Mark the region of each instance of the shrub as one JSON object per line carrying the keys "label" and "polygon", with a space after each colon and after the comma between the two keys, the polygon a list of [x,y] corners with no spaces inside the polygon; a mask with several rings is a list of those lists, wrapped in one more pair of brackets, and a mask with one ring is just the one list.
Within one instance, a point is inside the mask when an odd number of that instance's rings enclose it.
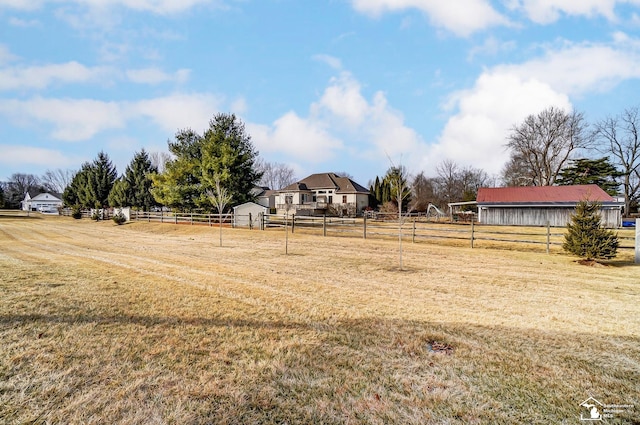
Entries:
{"label": "shrub", "polygon": [[604,228],[601,224],[601,218],[599,211],[601,207],[601,203],[586,201],[580,201],[576,207],[576,211],[567,227],[568,232],[565,235],[565,240],[563,244],[563,249],[570,253],[588,260],[601,259],[609,259],[616,256],[619,243],[618,237],[613,231]]}
{"label": "shrub", "polygon": [[118,212],[118,213],[114,215],[112,219],[116,224],[121,225],[125,223],[126,222],[126,218],[122,212]]}
{"label": "shrub", "polygon": [[98,210],[95,210],[91,217],[92,220],[99,221],[101,218],[100,214]]}
{"label": "shrub", "polygon": [[73,206],[71,210],[71,216],[75,219],[81,219],[82,217],[82,212],[80,207],[78,206]]}

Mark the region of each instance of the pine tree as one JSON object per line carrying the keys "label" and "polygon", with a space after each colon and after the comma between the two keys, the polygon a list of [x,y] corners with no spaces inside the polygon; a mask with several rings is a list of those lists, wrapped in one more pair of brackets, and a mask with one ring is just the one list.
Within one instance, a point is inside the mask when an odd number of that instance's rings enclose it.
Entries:
{"label": "pine tree", "polygon": [[604,190],[610,195],[615,196],[619,191],[620,184],[618,179],[624,175],[617,170],[615,166],[610,163],[608,158],[604,157],[599,159],[577,159],[569,166],[563,169],[556,180],[556,184],[561,185],[572,185],[595,184]]}
{"label": "pine tree", "polygon": [[230,205],[236,205],[252,199],[251,190],[263,175],[256,168],[257,153],[242,122],[232,114],[216,114],[210,122],[210,126],[202,136],[189,129],[178,132],[174,141],[169,141],[169,150],[175,158],[167,162],[164,173],[153,175],[153,195],[158,202],[180,210],[192,210],[198,208],[212,209],[211,199],[206,194],[215,188],[215,177],[219,178],[221,185],[227,189],[232,197]]}
{"label": "pine tree", "polygon": [[578,203],[575,213],[567,227],[567,231],[563,245],[563,249],[570,253],[588,260],[603,259],[609,259],[616,256],[619,243],[617,235],[612,231],[603,227],[601,223],[601,216],[599,212],[601,204],[597,202],[592,202],[584,200]]}

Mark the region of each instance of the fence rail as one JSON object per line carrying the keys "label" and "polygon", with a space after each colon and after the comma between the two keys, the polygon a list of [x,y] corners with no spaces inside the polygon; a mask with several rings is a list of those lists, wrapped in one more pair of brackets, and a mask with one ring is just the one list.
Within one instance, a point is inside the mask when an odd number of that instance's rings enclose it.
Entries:
{"label": "fence rail", "polygon": [[[560,233],[558,228],[547,227],[512,227],[504,228],[479,224],[472,221],[466,222],[434,221],[423,215],[408,216],[399,227],[396,214],[395,221],[386,215],[366,216],[359,218],[262,214],[243,216],[230,213],[218,214],[185,213],[161,211],[156,212],[130,211],[130,220],[176,224],[218,226],[221,220],[224,227],[235,227],[238,222],[244,223],[242,227],[256,228],[263,230],[286,227],[293,232],[303,232],[312,234],[367,238],[397,238],[401,235],[405,239],[415,242],[431,240],[439,240],[446,243],[476,247],[480,244],[488,247],[507,244],[544,247],[549,253],[553,247],[561,247],[565,233]],[[619,250],[635,249],[635,229],[627,228],[617,229],[620,244]],[[83,217],[90,217],[96,212],[83,210]],[[107,219],[114,215],[105,209],[102,218]],[[62,215],[70,215],[70,210],[62,210]]]}

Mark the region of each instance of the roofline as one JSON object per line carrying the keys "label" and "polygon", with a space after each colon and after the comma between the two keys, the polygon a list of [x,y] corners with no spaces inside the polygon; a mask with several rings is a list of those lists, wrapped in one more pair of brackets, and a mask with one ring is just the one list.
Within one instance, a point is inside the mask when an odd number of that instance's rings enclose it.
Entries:
{"label": "roofline", "polygon": [[[478,207],[495,207],[499,208],[516,207],[521,207],[525,206],[530,207],[574,207],[581,201],[569,201],[565,202],[549,202],[543,203],[539,202],[533,203],[524,202],[516,203],[504,203],[478,202]],[[624,203],[616,202],[600,202],[601,206],[614,207],[624,207]]]}

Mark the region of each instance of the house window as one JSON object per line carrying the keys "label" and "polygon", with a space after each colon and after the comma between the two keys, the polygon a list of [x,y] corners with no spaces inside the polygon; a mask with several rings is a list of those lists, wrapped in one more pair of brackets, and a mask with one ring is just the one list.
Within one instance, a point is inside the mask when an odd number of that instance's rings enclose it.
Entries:
{"label": "house window", "polygon": [[331,204],[333,203],[333,197],[334,196],[330,195],[328,197],[328,203]]}
{"label": "house window", "polygon": [[313,195],[312,200],[314,202],[318,201],[317,200],[317,199],[316,195]]}
{"label": "house window", "polygon": [[342,203],[345,204],[347,203],[347,195],[343,195],[342,198]]}

